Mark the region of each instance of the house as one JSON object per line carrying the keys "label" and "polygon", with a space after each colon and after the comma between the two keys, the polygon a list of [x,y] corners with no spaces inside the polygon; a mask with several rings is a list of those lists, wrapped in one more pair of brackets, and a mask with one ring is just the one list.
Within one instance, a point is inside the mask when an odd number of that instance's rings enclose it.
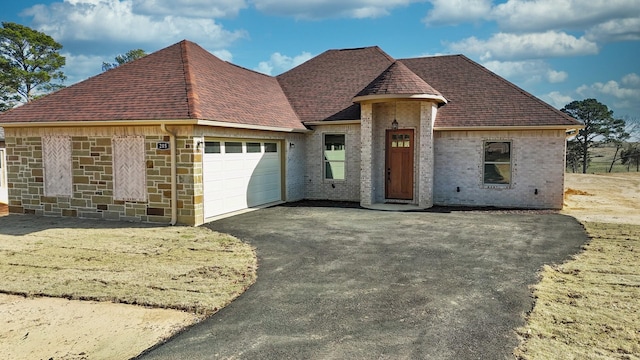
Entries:
{"label": "house", "polygon": [[220,60],[196,44],[185,40],[135,61],[101,74],[0,115],[0,124],[5,128],[10,212],[19,213],[198,225],[226,214],[275,203],[311,199],[356,201],[368,209],[391,203],[406,209],[421,209],[439,205],[560,209],[563,204],[566,134],[581,124],[462,55],[395,60],[377,47],[330,50],[274,78]]}

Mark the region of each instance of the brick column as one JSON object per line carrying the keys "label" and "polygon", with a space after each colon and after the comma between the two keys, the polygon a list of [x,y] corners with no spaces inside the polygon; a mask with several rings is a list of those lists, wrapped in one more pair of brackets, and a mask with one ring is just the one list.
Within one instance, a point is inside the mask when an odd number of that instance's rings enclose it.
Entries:
{"label": "brick column", "polygon": [[433,134],[433,126],[437,112],[437,104],[429,102],[422,102],[420,112],[419,150],[418,183],[418,206],[425,208],[433,207],[433,181],[434,157]]}
{"label": "brick column", "polygon": [[373,141],[373,126],[372,122],[373,118],[373,107],[371,103],[363,103],[361,106],[361,123],[360,127],[361,133],[361,163],[361,173],[360,202],[361,206],[366,207],[371,205],[373,201],[372,176],[372,158],[373,154],[372,149]]}

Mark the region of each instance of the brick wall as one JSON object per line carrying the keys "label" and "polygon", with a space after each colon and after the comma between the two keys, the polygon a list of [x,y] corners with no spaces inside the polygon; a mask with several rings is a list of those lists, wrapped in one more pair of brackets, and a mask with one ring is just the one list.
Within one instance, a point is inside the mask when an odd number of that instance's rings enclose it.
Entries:
{"label": "brick wall", "polygon": [[[372,178],[373,203],[385,203],[385,181],[386,173],[385,169],[386,153],[386,130],[391,129],[392,120],[396,119],[399,129],[414,129],[414,166],[420,166],[419,151],[421,103],[413,101],[397,101],[399,102],[379,103],[373,105],[373,116],[372,173]],[[418,183],[416,174],[419,172],[414,171],[414,200],[418,192],[417,189]]]}
{"label": "brick wall", "polygon": [[[564,185],[565,138],[563,130],[526,130],[521,131],[435,131],[434,203],[440,205],[486,206],[540,208],[562,209]],[[490,187],[483,185],[483,145],[486,140],[512,141],[511,157],[512,163],[512,182],[510,186],[502,187]]]}
{"label": "brick wall", "polygon": [[[316,126],[313,133],[307,136],[306,156],[305,197],[309,199],[335,200],[356,201],[360,201],[360,183],[361,179],[360,172],[360,145],[361,137],[359,124],[351,124],[349,125],[326,125]],[[324,166],[323,155],[323,134],[345,134],[346,161],[345,166],[345,180],[330,180],[324,179],[323,166]]]}

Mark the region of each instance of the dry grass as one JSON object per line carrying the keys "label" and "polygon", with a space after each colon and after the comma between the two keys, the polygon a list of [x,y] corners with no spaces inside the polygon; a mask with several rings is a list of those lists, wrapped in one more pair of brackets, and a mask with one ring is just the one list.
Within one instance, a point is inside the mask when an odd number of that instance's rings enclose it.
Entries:
{"label": "dry grass", "polygon": [[537,299],[535,307],[529,316],[527,325],[517,331],[523,340],[514,353],[518,359],[640,359],[640,284],[640,266],[637,261],[640,256],[640,226],[628,224],[584,223],[586,230],[592,239],[575,259],[560,266],[544,268],[540,283],[535,286],[534,295]]}
{"label": "dry grass", "polygon": [[[256,257],[254,249],[233,237],[217,233],[205,228],[179,227],[127,227],[124,223],[109,228],[96,221],[94,228],[52,228],[24,233],[7,231],[12,216],[0,218],[0,285],[0,292],[30,296],[45,296],[89,300],[108,301],[182,310],[208,315],[223,307],[248,288],[256,279]],[[92,226],[89,219],[84,221],[85,226]]]}

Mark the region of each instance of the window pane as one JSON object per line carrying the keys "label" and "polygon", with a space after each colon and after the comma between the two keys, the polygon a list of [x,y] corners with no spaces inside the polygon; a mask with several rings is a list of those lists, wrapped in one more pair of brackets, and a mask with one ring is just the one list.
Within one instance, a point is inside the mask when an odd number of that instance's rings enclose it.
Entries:
{"label": "window pane", "polygon": [[261,153],[261,144],[259,143],[255,143],[251,142],[250,144],[249,142],[246,144],[247,148],[247,153]]}
{"label": "window pane", "polygon": [[325,150],[344,150],[345,142],[345,135],[341,134],[339,135],[329,134],[325,134]]}
{"label": "window pane", "polygon": [[277,143],[266,143],[264,144],[265,148],[265,152],[268,153],[276,153],[277,151]]}
{"label": "window pane", "polygon": [[325,179],[345,180],[345,162],[333,162],[329,161],[325,163]]}
{"label": "window pane", "polygon": [[510,142],[486,142],[485,145],[485,162],[510,162]]}
{"label": "window pane", "polygon": [[325,179],[344,180],[345,178],[345,134],[324,134],[324,147]]}
{"label": "window pane", "polygon": [[240,142],[225,142],[225,153],[242,153],[242,143]]}
{"label": "window pane", "polygon": [[484,184],[510,184],[510,180],[511,172],[510,170],[511,166],[510,164],[485,164],[484,169]]}
{"label": "window pane", "polygon": [[205,142],[205,153],[220,153],[220,142]]}

